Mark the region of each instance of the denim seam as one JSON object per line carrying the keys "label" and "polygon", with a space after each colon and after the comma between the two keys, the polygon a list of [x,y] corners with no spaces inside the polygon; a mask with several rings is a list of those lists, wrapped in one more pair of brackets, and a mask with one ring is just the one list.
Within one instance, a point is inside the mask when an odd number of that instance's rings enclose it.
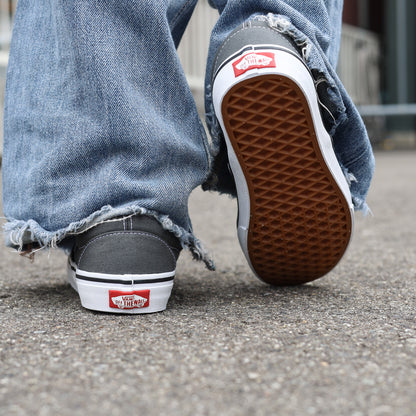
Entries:
{"label": "denim seam", "polygon": [[208,134],[207,133],[200,119],[199,123],[202,136],[202,140],[204,148],[206,158],[207,166],[207,172],[204,180],[210,176],[212,168],[212,162],[213,156],[210,148],[212,147],[209,142]]}
{"label": "denim seam", "polygon": [[354,164],[358,161],[364,157],[365,157],[365,152],[362,152],[360,155],[349,161],[347,162],[349,163],[345,163],[346,168],[348,169],[348,166]]}
{"label": "denim seam", "polygon": [[194,2],[194,0],[188,0],[176,14],[172,20],[171,21],[171,27],[174,28],[178,21],[180,17],[186,10],[188,6]]}

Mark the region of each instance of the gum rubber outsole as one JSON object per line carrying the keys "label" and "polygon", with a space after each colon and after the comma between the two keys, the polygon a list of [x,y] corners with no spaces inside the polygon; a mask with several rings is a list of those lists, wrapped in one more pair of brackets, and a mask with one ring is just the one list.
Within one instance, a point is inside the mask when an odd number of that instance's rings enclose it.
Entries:
{"label": "gum rubber outsole", "polygon": [[249,78],[234,85],[226,94],[222,102],[221,112],[226,132],[245,177],[249,193],[250,211],[247,240],[247,249],[252,267],[259,278],[272,285],[289,285],[305,283],[321,277],[330,271],[341,259],[350,241],[352,230],[352,218],[349,204],[326,164],[321,152],[310,108],[303,92],[295,82],[285,76],[273,74]]}

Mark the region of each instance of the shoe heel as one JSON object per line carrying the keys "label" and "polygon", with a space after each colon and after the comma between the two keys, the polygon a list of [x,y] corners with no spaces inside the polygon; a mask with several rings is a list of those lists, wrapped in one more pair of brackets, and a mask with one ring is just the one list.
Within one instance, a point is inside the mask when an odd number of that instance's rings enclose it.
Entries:
{"label": "shoe heel", "polygon": [[130,314],[141,314],[159,312],[165,310],[173,287],[173,276],[169,277],[159,277],[160,282],[151,283],[149,280],[155,280],[155,276],[151,279],[142,279],[144,283],[129,283],[137,281],[137,276],[126,284],[114,283],[112,279],[105,279],[102,275],[100,281],[89,280],[89,277],[78,274],[74,266],[68,263],[68,280],[71,285],[78,293],[83,307],[92,310],[104,312]]}

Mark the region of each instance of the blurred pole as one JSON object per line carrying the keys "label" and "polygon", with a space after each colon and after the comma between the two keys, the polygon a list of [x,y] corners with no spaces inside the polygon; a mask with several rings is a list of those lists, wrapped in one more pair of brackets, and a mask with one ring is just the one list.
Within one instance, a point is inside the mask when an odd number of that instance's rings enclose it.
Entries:
{"label": "blurred pole", "polygon": [[412,103],[408,103],[406,104],[396,104],[372,105],[364,105],[358,106],[358,109],[362,117],[363,116],[416,116],[416,104]]}
{"label": "blurred pole", "polygon": [[408,68],[407,55],[408,51],[407,44],[407,11],[406,13],[407,0],[396,0],[396,25],[397,35],[396,39],[397,43],[396,47],[397,67],[397,94],[398,103],[402,104],[408,102],[408,95],[407,91],[408,85]]}

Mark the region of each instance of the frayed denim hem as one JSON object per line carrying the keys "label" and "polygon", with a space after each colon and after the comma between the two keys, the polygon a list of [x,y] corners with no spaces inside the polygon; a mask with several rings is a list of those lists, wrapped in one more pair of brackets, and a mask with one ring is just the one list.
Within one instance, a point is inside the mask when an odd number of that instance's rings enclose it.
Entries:
{"label": "frayed denim hem", "polygon": [[95,212],[86,218],[80,221],[71,223],[67,227],[54,231],[48,231],[41,227],[36,221],[32,220],[25,221],[21,220],[11,219],[3,225],[6,246],[14,248],[20,252],[33,253],[38,250],[49,248],[62,248],[68,255],[73,244],[66,244],[71,238],[99,224],[110,220],[116,217],[127,217],[138,214],[151,216],[157,220],[165,230],[172,232],[180,241],[183,248],[189,250],[195,260],[203,261],[209,270],[215,270],[215,265],[203,247],[201,242],[192,233],[177,225],[166,215],[162,215],[142,207],[133,206],[129,206],[118,208],[114,208],[110,206],[105,206],[100,210]]}
{"label": "frayed denim hem", "polygon": [[[357,211],[361,211],[364,216],[368,216],[367,215],[372,213],[371,210],[363,198],[352,196],[352,200],[354,208]],[[350,189],[353,182],[357,182],[356,178],[352,173],[348,171],[348,169],[341,164],[340,166],[342,170]]]}

